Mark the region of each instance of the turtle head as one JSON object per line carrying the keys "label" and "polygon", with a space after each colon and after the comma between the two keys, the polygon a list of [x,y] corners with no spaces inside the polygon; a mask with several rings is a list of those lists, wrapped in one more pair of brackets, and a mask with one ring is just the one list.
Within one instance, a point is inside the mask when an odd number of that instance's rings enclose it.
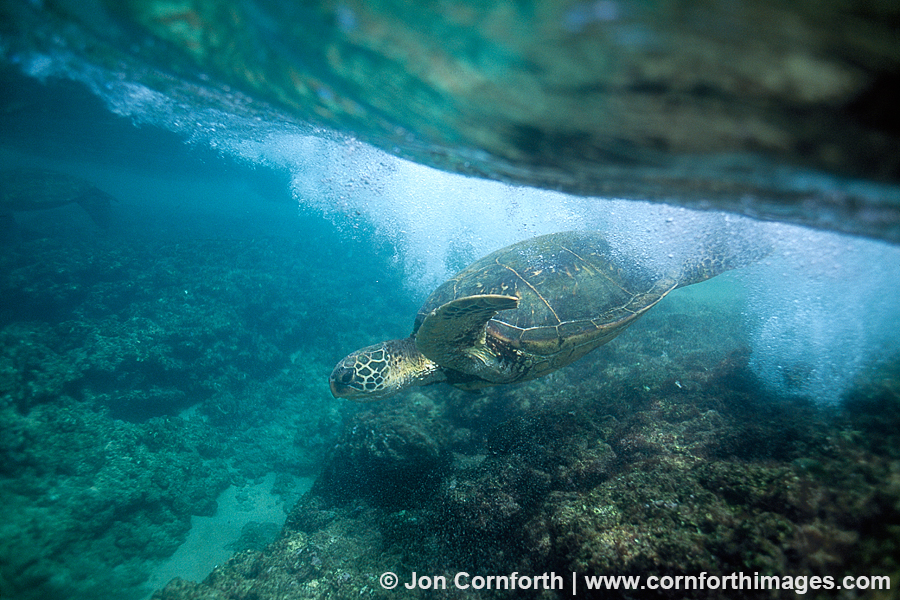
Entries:
{"label": "turtle head", "polygon": [[345,398],[360,401],[367,401],[385,398],[411,386],[437,382],[444,379],[443,373],[437,364],[424,357],[417,349],[413,337],[397,340],[391,340],[363,348],[347,356],[337,364],[330,375],[329,382],[332,393],[336,398]]}

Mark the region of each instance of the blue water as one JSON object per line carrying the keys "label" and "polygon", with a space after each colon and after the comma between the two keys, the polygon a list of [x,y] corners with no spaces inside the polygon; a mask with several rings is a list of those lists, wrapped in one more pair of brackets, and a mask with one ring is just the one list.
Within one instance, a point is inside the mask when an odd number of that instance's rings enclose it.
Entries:
{"label": "blue water", "polygon": [[[214,514],[214,499],[231,484],[252,484],[270,472],[315,477],[326,455],[361,408],[329,396],[327,377],[335,362],[358,347],[409,334],[417,306],[449,275],[486,253],[535,235],[573,229],[604,230],[615,251],[658,266],[677,263],[710,229],[747,236],[771,247],[771,253],[754,264],[671,296],[656,318],[622,335],[625,349],[651,338],[654,329],[682,321],[687,332],[709,317],[719,325],[703,339],[675,338],[681,352],[713,348],[696,358],[711,369],[733,351],[744,350],[762,394],[775,403],[800,398],[820,407],[835,407],[874,370],[900,353],[900,248],[887,244],[717,213],[612,199],[581,198],[448,174],[397,158],[340,134],[213,109],[187,95],[169,97],[56,57],[31,57],[21,67],[30,77],[7,72],[0,142],[0,168],[39,167],[77,175],[115,197],[113,226],[104,233],[76,206],[14,214],[19,232],[2,250],[0,322],[3,430],[3,502],[0,562],[0,598],[89,598],[115,589],[111,597],[142,597],[153,562],[171,555],[187,533],[191,514]],[[640,386],[687,384],[664,345],[645,350],[659,361]],[[600,355],[574,365],[553,381],[593,381]],[[295,501],[287,482],[278,493]]]}

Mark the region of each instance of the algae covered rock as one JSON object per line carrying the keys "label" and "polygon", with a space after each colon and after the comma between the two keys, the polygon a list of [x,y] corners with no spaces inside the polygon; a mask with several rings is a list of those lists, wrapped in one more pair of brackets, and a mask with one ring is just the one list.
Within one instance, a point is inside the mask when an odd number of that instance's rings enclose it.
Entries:
{"label": "algae covered rock", "polygon": [[[530,398],[541,385],[478,399],[476,412],[456,412],[464,396],[427,401],[424,393],[405,415],[390,406],[367,408],[354,415],[313,490],[294,507],[279,541],[259,555],[242,554],[189,594],[161,595],[157,598],[191,598],[195,592],[237,590],[262,599],[364,591],[378,597],[385,592],[373,578],[388,569],[407,582],[412,573],[510,573],[616,574],[646,576],[747,573],[782,577],[840,577],[849,572],[896,573],[899,556],[893,536],[900,525],[900,490],[896,460],[879,443],[875,452],[854,443],[855,431],[880,428],[860,411],[842,418],[831,409],[754,394],[745,352],[726,356],[718,367],[691,386],[660,385],[629,399],[635,403],[622,407],[615,398],[570,398],[558,393],[550,404]],[[442,453],[447,455],[426,481],[395,475]],[[684,590],[611,591],[614,598],[683,598]],[[796,598],[793,587],[775,590],[747,589],[735,593],[742,598]],[[890,384],[863,393],[890,407],[899,401]],[[513,598],[522,592],[479,589],[477,598]],[[461,443],[453,436],[425,436],[420,432],[450,431],[462,425],[467,432]],[[740,434],[760,413],[751,435],[762,447],[740,443]],[[336,562],[332,550],[358,543],[365,545]],[[393,444],[373,444],[390,428],[399,432]],[[722,590],[704,589],[690,597],[719,598]],[[809,598],[828,598],[834,591],[808,589]],[[288,591],[285,572],[297,577],[294,590]],[[410,590],[410,598],[434,592]],[[376,477],[395,473],[387,484]],[[456,590],[462,598],[475,592]]]}
{"label": "algae covered rock", "polygon": [[358,415],[326,460],[323,471],[314,487],[316,492],[340,505],[358,498],[367,498],[381,506],[405,506],[420,503],[430,497],[449,461],[446,432],[432,402],[422,396],[422,401],[399,405],[385,411],[366,411]]}

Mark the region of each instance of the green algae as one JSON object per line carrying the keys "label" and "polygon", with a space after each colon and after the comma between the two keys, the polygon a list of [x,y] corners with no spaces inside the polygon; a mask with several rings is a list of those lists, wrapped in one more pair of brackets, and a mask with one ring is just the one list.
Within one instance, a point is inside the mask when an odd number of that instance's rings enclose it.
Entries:
{"label": "green algae", "polygon": [[305,265],[296,241],[276,240],[131,244],[122,240],[32,238],[0,254],[0,294],[16,301],[0,305],[0,520],[0,595],[12,598],[127,598],[149,593],[140,588],[156,561],[166,558],[186,539],[192,515],[213,515],[218,494],[229,485],[254,480],[274,470],[283,474],[275,483],[276,492],[293,503],[299,494],[292,488],[297,475],[317,474],[322,450],[339,430],[342,414],[318,376],[336,357],[310,344],[309,332],[324,326],[312,311],[323,311],[328,300],[309,291],[316,269]]}
{"label": "green algae", "polygon": [[[748,354],[739,344],[707,346],[699,321],[680,320],[684,339],[667,330],[657,335],[652,315],[634,341],[609,345],[579,369],[568,369],[528,385],[496,389],[477,396],[435,387],[412,394],[404,401],[370,405],[350,418],[344,434],[326,458],[322,477],[291,513],[279,542],[259,554],[239,556],[200,585],[177,582],[155,595],[160,600],[200,597],[310,598],[315,597],[388,596],[371,578],[391,569],[405,582],[413,570],[421,574],[540,572],[637,575],[748,574],[834,577],[898,573],[896,534],[900,519],[895,411],[900,401],[891,369],[867,377],[847,401],[845,412],[800,398],[770,398],[748,368]],[[306,544],[316,539],[319,561],[287,564],[294,544]],[[797,593],[744,590],[729,595],[738,598],[795,598]],[[622,591],[609,597],[681,598],[684,592],[643,590],[639,596]],[[453,591],[458,597],[514,598],[522,592]],[[336,560],[328,549],[357,543],[364,547]],[[650,358],[663,344],[669,357],[656,367]],[[718,358],[704,369],[697,367],[697,354]],[[835,592],[808,590],[807,598],[831,598]],[[403,590],[406,597],[431,597],[426,590]],[[728,315],[711,316],[719,327],[728,330]],[[721,592],[705,590],[690,597],[718,598]],[[673,321],[661,310],[659,322]]]}

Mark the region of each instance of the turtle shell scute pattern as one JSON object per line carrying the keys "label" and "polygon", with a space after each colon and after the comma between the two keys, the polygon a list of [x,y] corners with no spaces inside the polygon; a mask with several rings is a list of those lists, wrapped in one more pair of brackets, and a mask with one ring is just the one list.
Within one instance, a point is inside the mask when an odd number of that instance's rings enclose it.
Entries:
{"label": "turtle shell scute pattern", "polygon": [[614,254],[601,234],[589,232],[566,232],[534,238],[497,251],[477,261],[440,286],[427,300],[417,316],[415,331],[431,311],[456,298],[482,294],[510,295],[520,299],[517,309],[501,311],[487,323],[487,333],[501,342],[531,354],[548,356],[559,353],[567,356],[572,348],[585,347],[584,351],[552,361],[567,363],[593,348],[613,338],[635,319],[657,302],[677,284],[676,278],[662,277],[638,264],[629,257]]}

